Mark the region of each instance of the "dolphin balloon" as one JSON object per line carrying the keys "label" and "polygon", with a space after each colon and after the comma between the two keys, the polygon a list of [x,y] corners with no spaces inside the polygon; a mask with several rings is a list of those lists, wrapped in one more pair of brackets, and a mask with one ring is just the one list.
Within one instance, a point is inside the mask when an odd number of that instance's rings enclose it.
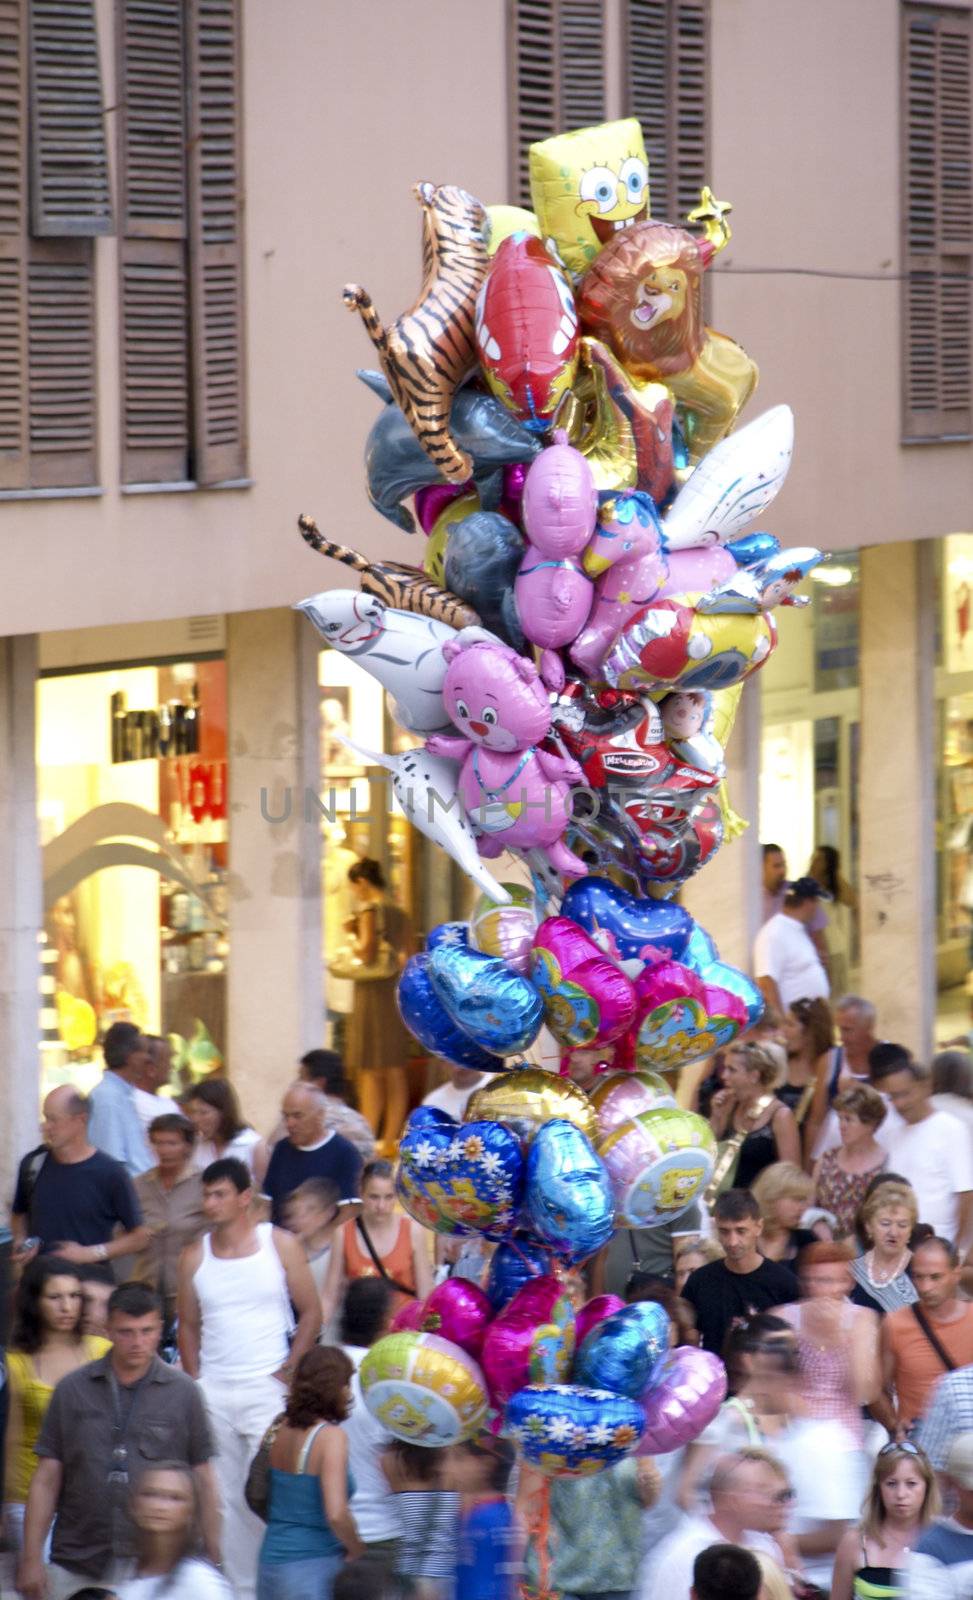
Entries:
{"label": "dolphin balloon", "polygon": [[704,456],[676,497],[662,522],[666,549],[671,551],[714,544],[725,544],[732,540],[773,501],[786,478],[792,456],[794,427],[793,413],[787,405],[775,406],[721,441]]}

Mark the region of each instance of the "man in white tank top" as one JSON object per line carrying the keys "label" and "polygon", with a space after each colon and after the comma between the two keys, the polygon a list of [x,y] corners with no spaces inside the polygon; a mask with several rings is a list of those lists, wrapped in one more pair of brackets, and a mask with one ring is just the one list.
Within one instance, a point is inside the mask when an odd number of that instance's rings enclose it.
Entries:
{"label": "man in white tank top", "polygon": [[293,1236],[266,1223],[254,1225],[251,1214],[252,1178],[246,1165],[233,1157],[212,1162],[203,1173],[203,1209],[211,1231],[183,1252],[179,1266],[179,1346],[184,1370],[199,1381],[206,1400],[216,1442],[215,1468],[223,1505],[224,1567],[237,1597],[253,1597],[263,1525],[246,1506],[243,1492],[249,1466],[271,1421],[282,1411],[290,1378],[300,1359],[319,1337],[322,1308],[301,1246]]}

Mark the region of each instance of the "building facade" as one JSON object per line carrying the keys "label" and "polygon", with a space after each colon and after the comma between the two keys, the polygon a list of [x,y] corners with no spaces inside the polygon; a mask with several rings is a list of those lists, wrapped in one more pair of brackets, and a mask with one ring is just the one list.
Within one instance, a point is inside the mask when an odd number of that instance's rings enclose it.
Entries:
{"label": "building facade", "polygon": [[454,872],[427,872],[424,850],[337,736],[389,750],[394,730],[374,685],[324,653],[293,602],[343,580],[297,538],[299,511],[372,557],[417,560],[415,543],[367,505],[361,455],[377,402],[354,374],[372,355],[339,292],[357,278],[387,317],[413,302],[420,277],[415,180],[457,181],[486,201],[522,200],[527,144],[558,129],[636,113],[645,128],[654,214],[680,220],[705,182],[734,203],[734,240],[711,275],[709,316],[759,361],[762,385],[750,412],[786,400],[796,411],[798,444],[790,480],[767,523],[785,541],[838,551],[809,611],[785,616],[780,652],[746,692],[731,753],[734,804],[753,824],[686,893],[728,957],[744,963],[760,913],[758,831],[778,836],[796,864],[817,842],[837,845],[859,896],[854,925],[842,930],[845,972],[881,1005],[883,1032],[925,1049],[935,1033],[937,984],[961,1010],[969,949],[964,822],[973,676],[966,673],[973,495],[970,287],[970,6],[761,0],[376,0],[349,13],[329,0],[4,0],[0,12],[0,730],[0,1031],[5,1067],[0,1167],[33,1142],[40,1082],[98,1070],[91,1031],[122,1013],[185,1039],[190,1068],[223,1057],[255,1122],[268,1123],[297,1056],[337,1024],[343,996],[322,979],[322,957],[342,936],[346,866],[358,851],[383,856],[418,934],[468,902]]}

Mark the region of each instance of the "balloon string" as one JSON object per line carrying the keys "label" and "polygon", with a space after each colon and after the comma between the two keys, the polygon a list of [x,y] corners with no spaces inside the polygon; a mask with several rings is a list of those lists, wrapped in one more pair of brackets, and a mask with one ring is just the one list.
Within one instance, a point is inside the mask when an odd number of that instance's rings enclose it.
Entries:
{"label": "balloon string", "polygon": [[532,1512],[529,1532],[537,1550],[538,1572],[538,1583],[536,1600],[558,1600],[550,1588],[550,1569],[551,1565],[550,1538],[550,1480],[545,1476],[540,1492],[533,1497]]}

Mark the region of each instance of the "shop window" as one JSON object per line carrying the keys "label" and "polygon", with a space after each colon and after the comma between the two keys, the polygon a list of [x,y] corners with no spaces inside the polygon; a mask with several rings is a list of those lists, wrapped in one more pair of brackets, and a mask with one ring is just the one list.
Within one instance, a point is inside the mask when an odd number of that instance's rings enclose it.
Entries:
{"label": "shop window", "polygon": [[0,0],[0,429],[0,490],[91,486],[97,482],[96,377],[93,238],[113,231],[94,0]]}
{"label": "shop window", "polygon": [[602,0],[512,0],[509,12],[509,102],[511,122],[511,194],[521,205],[531,206],[528,160],[529,145],[559,133],[601,122],[605,116],[604,25]]}
{"label": "shop window", "polygon": [[860,624],[860,565],[858,552],[840,552],[833,561],[817,568],[812,578],[813,631],[814,637],[814,688],[817,694],[858,687],[859,678]]}
{"label": "shop window", "polygon": [[227,812],[226,676],[222,659],[42,676],[37,690],[37,760],[45,903],[43,1073],[46,1085],[66,1079],[85,1087],[96,1082],[101,1066],[97,1041],[114,1020],[131,1020],[148,1032],[172,1036],[179,1083],[210,1073],[225,1055]]}
{"label": "shop window", "polygon": [[903,298],[903,359],[902,436],[905,443],[968,439],[973,431],[973,195],[973,102],[971,98],[971,19],[969,11],[906,2],[902,8],[902,234],[906,275]]}
{"label": "shop window", "polygon": [[246,474],[242,211],[241,52],[239,0],[117,0],[117,20],[122,400],[122,479],[126,483],[193,481],[203,486],[238,480]]}
{"label": "shop window", "polygon": [[699,204],[700,190],[708,181],[708,73],[708,0],[625,0],[623,11],[623,112],[641,121],[648,158],[652,216],[676,224],[684,223],[687,213]]}

